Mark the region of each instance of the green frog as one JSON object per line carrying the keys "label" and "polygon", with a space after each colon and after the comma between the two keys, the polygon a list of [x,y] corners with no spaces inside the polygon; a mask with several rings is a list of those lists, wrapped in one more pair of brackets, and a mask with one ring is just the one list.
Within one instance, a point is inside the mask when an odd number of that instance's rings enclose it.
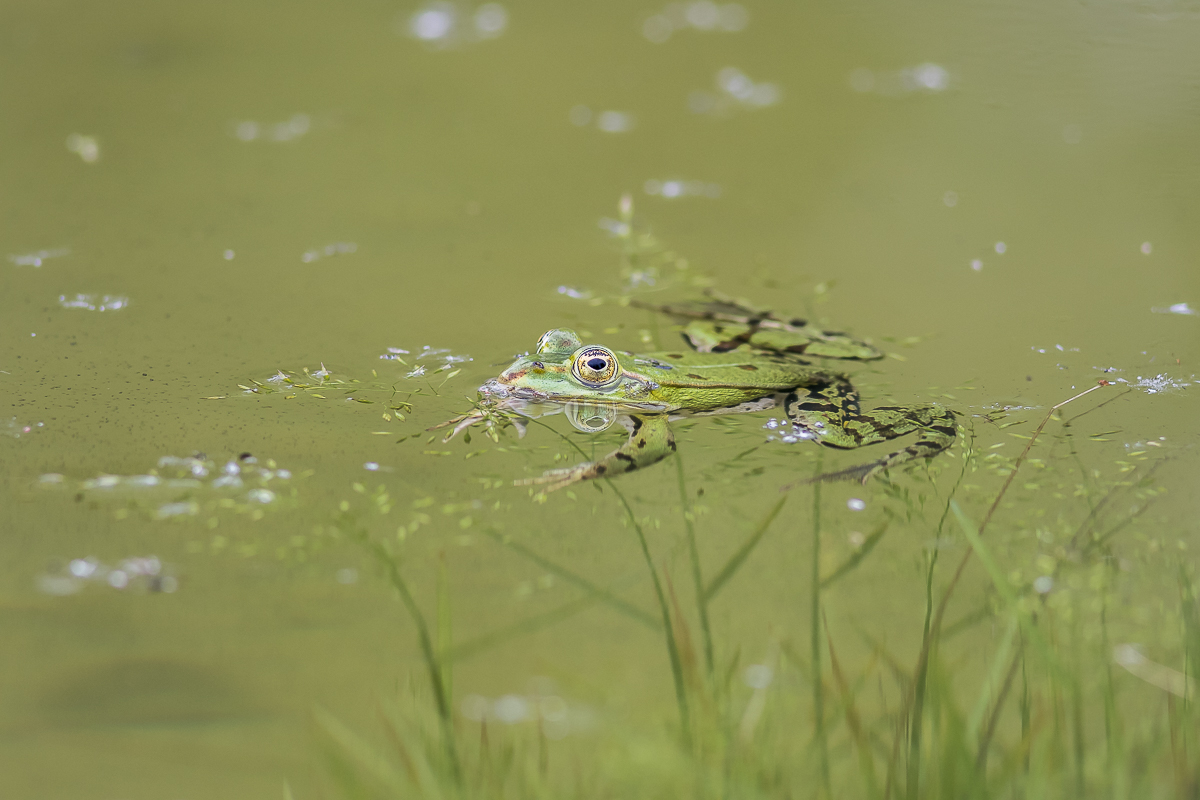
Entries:
{"label": "green frog", "polygon": [[825,479],[858,479],[865,482],[882,471],[920,458],[931,458],[952,446],[957,433],[954,413],[938,404],[883,406],[863,412],[856,389],[845,374],[815,363],[813,359],[874,360],[884,356],[878,349],[844,334],[822,330],[804,320],[777,316],[744,303],[713,295],[705,302],[665,306],[633,305],[657,310],[684,321],[683,338],[690,347],[638,355],[583,342],[573,330],[555,329],[542,334],[534,353],[518,357],[512,365],[480,387],[481,402],[476,410],[435,427],[455,426],[446,439],[496,413],[534,417],[560,410],[582,431],[597,432],[619,421],[630,434],[625,444],[602,458],[516,482],[556,490],[584,480],[611,477],[653,465],[677,449],[670,423],[676,419],[781,409],[791,427],[790,440],[807,439],[835,449],[854,449],[915,433],[917,438],[908,446],[870,462],[821,477]]}

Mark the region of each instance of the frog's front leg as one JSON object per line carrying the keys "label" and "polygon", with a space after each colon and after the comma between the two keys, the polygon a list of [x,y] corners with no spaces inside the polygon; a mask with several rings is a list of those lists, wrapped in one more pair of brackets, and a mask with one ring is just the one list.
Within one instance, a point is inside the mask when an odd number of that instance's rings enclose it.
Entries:
{"label": "frog's front leg", "polygon": [[676,450],[676,445],[669,425],[668,416],[664,414],[629,417],[626,426],[631,436],[621,447],[596,461],[582,463],[569,468],[546,471],[542,476],[514,481],[515,485],[545,485],[545,491],[553,491],[583,480],[615,476],[654,464]]}
{"label": "frog's front leg", "polygon": [[852,449],[890,440],[916,431],[918,437],[912,444],[874,461],[822,476],[822,479],[860,479],[864,482],[881,471],[921,458],[931,458],[953,445],[957,433],[954,413],[936,403],[905,406],[882,406],[866,412],[861,411],[856,390],[842,375],[824,375],[825,380],[805,390],[799,389],[788,394],[784,404],[785,412],[790,420],[822,445],[839,449]]}

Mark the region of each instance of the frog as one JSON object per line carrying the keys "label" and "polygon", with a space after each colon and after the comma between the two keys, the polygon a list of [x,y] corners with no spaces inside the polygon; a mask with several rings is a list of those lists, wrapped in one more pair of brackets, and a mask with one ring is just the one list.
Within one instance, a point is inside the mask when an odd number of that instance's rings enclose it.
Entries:
{"label": "frog", "polygon": [[536,418],[550,407],[564,411],[576,429],[596,433],[619,421],[629,435],[624,444],[601,458],[514,481],[552,492],[583,481],[616,477],[654,465],[678,450],[671,423],[677,420],[780,409],[792,429],[791,440],[808,439],[831,449],[853,450],[915,433],[912,443],[867,463],[819,476],[817,480],[857,480],[865,483],[893,468],[937,456],[954,445],[957,429],[955,412],[937,403],[880,406],[864,411],[857,391],[846,373],[828,365],[829,361],[870,362],[885,356],[872,345],[843,333],[824,330],[804,319],[778,315],[745,302],[712,293],[702,301],[670,305],[630,302],[679,320],[684,347],[640,354],[584,342],[573,329],[552,329],[541,335],[533,352],[516,357],[512,364],[479,388],[480,401],[476,410],[429,429],[454,426],[444,441],[497,413]]}

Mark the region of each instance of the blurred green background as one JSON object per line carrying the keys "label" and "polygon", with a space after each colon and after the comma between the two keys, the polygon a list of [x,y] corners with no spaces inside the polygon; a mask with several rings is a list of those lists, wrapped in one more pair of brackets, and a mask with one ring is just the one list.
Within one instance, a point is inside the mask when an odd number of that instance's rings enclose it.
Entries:
{"label": "blurred green background", "polygon": [[[326,797],[394,791],[323,727],[319,707],[400,764],[379,709],[398,702],[420,740],[439,741],[426,663],[384,560],[356,536],[387,546],[437,640],[469,792],[515,796],[936,796],[1186,796],[1198,784],[1190,717],[1197,503],[1195,366],[1199,354],[1200,6],[1192,2],[735,4],[290,2],[9,2],[0,14],[0,388],[0,768],[7,798]],[[600,224],[631,193],[638,222],[722,290],[871,339],[898,357],[856,370],[865,403],[944,401],[962,415],[965,449],[884,483],[824,486],[815,551],[812,489],[797,489],[708,610],[718,672],[686,686],[700,731],[686,747],[652,582],[625,511],[612,492],[587,485],[537,503],[510,481],[577,458],[565,440],[536,425],[525,438],[443,445],[423,429],[469,409],[475,388],[551,327],[572,326],[615,348],[643,348],[656,329],[645,311],[571,300],[559,286],[610,297],[622,292],[619,251]],[[747,540],[790,483],[813,472],[814,449],[766,442],[759,415],[686,425],[678,434],[700,563],[710,578]],[[676,466],[669,462],[615,482],[644,528],[658,573],[677,591],[676,625],[702,650]],[[1048,409],[1105,378],[1117,383],[1068,406],[1037,441],[986,531],[996,572],[971,561],[945,613],[956,634],[934,649],[923,750],[911,714],[928,614],[970,546],[948,500],[978,525]],[[307,370],[358,383],[288,398],[270,376]],[[213,486],[227,461],[253,453],[244,488]],[[607,587],[651,622],[587,593],[570,575]],[[439,371],[441,358],[380,359],[428,347],[471,358]],[[992,766],[946,769],[979,741]],[[508,779],[487,767],[487,746],[511,753]],[[852,565],[821,594],[811,580]],[[587,450],[621,439],[570,435]],[[455,787],[438,746],[429,761]],[[826,453],[826,469],[859,460]],[[162,483],[189,472],[198,485]]]}

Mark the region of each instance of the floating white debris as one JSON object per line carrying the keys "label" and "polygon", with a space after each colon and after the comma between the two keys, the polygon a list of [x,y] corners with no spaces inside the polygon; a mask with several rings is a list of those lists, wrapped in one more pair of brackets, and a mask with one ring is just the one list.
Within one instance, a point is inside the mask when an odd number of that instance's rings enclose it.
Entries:
{"label": "floating white debris", "polygon": [[1167,307],[1155,307],[1150,310],[1154,313],[1163,314],[1192,315],[1200,315],[1200,311],[1196,309],[1191,308],[1189,304],[1185,302],[1183,303],[1177,303]]}
{"label": "floating white debris", "polygon": [[983,265],[982,260],[978,259],[973,259],[970,263],[971,269],[974,271],[982,271]]}
{"label": "floating white debris", "polygon": [[596,127],[600,130],[607,133],[625,133],[634,129],[636,122],[635,117],[630,113],[622,111],[607,110],[599,113],[596,118]]}
{"label": "floating white debris", "polygon": [[235,257],[235,251],[231,249],[226,249],[223,253],[223,258],[226,260],[233,260]]}
{"label": "floating white debris", "polygon": [[68,151],[77,154],[84,163],[93,164],[99,159],[100,149],[96,137],[73,133],[66,138],[66,147]]}
{"label": "floating white debris", "polygon": [[276,497],[275,493],[268,489],[262,488],[256,488],[247,493],[247,499],[252,502],[262,504],[267,504],[273,502]]}
{"label": "floating white debris", "polygon": [[780,87],[774,83],[757,83],[736,67],[726,67],[718,71],[715,78],[716,93],[697,91],[691,93],[688,101],[689,109],[695,113],[717,116],[726,116],[738,109],[752,110],[771,106],[780,102],[782,95]]}
{"label": "floating white debris", "polygon": [[690,3],[672,3],[661,11],[647,18],[642,24],[642,34],[648,40],[657,44],[666,42],[676,31],[690,29],[703,32],[738,32],[745,29],[750,17],[744,6],[736,3],[718,4],[709,0],[698,0]]}
{"label": "floating white debris", "polygon": [[957,193],[953,191],[946,191],[943,196],[942,201],[946,206],[951,208],[956,207],[959,201],[959,197]]}
{"label": "floating white debris", "polygon": [[156,514],[159,519],[180,516],[192,516],[199,513],[199,504],[193,501],[179,502],[165,504],[159,507]]}
{"label": "floating white debris", "polygon": [[358,571],[353,568],[341,568],[335,574],[335,578],[337,582],[343,585],[350,585],[356,583],[358,579]]}
{"label": "floating white debris", "polygon": [[[292,472],[277,467],[274,461],[267,459],[264,465],[247,452],[234,459],[230,459],[220,466],[201,454],[189,457],[163,456],[157,461],[157,468],[144,474],[123,475],[105,474],[79,482],[78,487],[84,491],[102,493],[143,507],[157,519],[188,517],[231,509],[254,514],[256,520],[262,513],[260,506],[277,502],[278,494],[266,486],[292,479]],[[43,476],[42,481],[48,488],[66,483],[61,476]]]}
{"label": "floating white debris", "polygon": [[23,254],[10,254],[8,257],[9,261],[18,266],[28,266],[39,267],[43,265],[44,261],[53,258],[61,257],[69,254],[70,250],[67,248],[58,248],[50,250],[42,250],[31,253]]}
{"label": "floating white debris", "polygon": [[94,311],[109,311],[123,309],[129,305],[129,298],[124,296],[112,295],[77,294],[72,297],[60,295],[58,299],[61,307],[71,309],[82,309]]}
{"label": "floating white debris", "polygon": [[357,244],[353,242],[337,242],[324,247],[311,249],[302,254],[301,259],[303,263],[311,263],[323,257],[327,257],[344,254],[351,254],[357,252]]}
{"label": "floating white debris", "polygon": [[487,3],[477,8],[473,16],[473,21],[476,35],[481,39],[488,39],[495,38],[503,34],[508,24],[508,12],[500,3]]}
{"label": "floating white debris", "polygon": [[303,113],[297,113],[287,120],[275,123],[261,123],[251,120],[240,121],[234,124],[233,131],[234,136],[242,141],[268,140],[278,142],[286,142],[294,140],[306,134],[311,128],[311,117]]}
{"label": "floating white debris", "polygon": [[44,427],[44,422],[30,423],[20,423],[16,417],[12,417],[11,419],[0,425],[0,434],[13,438],[18,438],[36,431]]}
{"label": "floating white debris", "polygon": [[466,6],[442,0],[423,6],[406,18],[402,16],[397,20],[397,28],[408,35],[436,49],[497,38],[507,30],[509,20],[506,8],[498,3],[486,3],[472,10]]}
{"label": "floating white debris", "polygon": [[1041,575],[1033,581],[1033,589],[1038,593],[1043,595],[1047,594],[1053,589],[1054,583],[1053,577],[1048,575]]}
{"label": "floating white debris", "polygon": [[632,130],[636,124],[636,119],[633,114],[624,111],[606,110],[595,114],[588,106],[580,104],[571,108],[568,117],[571,123],[579,127],[586,127],[594,121],[596,129],[608,133],[624,133]]}
{"label": "floating white debris", "polygon": [[39,589],[45,593],[55,595],[67,595],[77,593],[87,584],[106,585],[114,589],[123,590],[137,585],[151,591],[170,593],[178,588],[178,580],[169,574],[157,556],[133,557],[122,560],[113,568],[90,556],[84,558],[71,559],[61,571],[40,576],[37,582]]}
{"label": "floating white debris", "polygon": [[608,218],[601,218],[597,223],[600,228],[604,230],[611,236],[615,238],[624,238],[630,235],[631,228],[628,223]]}
{"label": "floating white debris", "polygon": [[877,72],[865,67],[853,70],[849,75],[849,84],[853,90],[862,93],[874,92],[885,95],[899,95],[917,92],[935,93],[944,91],[950,87],[951,79],[949,72],[943,66],[930,62],[889,72]]}
{"label": "floating white debris", "polygon": [[1163,373],[1155,376],[1147,377],[1139,376],[1134,382],[1123,378],[1117,378],[1112,382],[1126,384],[1132,388],[1141,390],[1148,394],[1155,394],[1187,388],[1197,382],[1194,377],[1187,380],[1176,379]]}
{"label": "floating white debris", "polygon": [[766,441],[770,442],[777,441],[786,444],[793,444],[803,441],[811,440],[816,438],[816,434],[786,420],[779,420],[775,418],[770,418],[762,425],[764,429],[775,432],[767,436]]}
{"label": "floating white debris", "polygon": [[1005,242],[1001,241],[995,243],[994,247],[994,251],[998,254],[1002,254],[1006,253],[1007,247]]}
{"label": "floating white debris", "polygon": [[[437,372],[449,370],[458,364],[472,362],[473,358],[465,354],[453,354],[449,348],[433,348],[427,345],[419,351],[412,353],[407,349],[396,347],[387,347],[388,352],[381,355],[379,359],[397,361],[407,365],[409,361],[436,360],[443,362],[432,371]],[[405,376],[411,378],[426,376],[430,368],[430,364],[420,364]],[[410,356],[406,360],[403,356]]]}
{"label": "floating white debris", "polygon": [[1148,255],[1152,253],[1152,245],[1149,241],[1141,243],[1140,250],[1143,254]]}
{"label": "floating white debris", "polygon": [[718,184],[695,181],[672,179],[667,180],[649,179],[643,185],[644,192],[649,195],[660,196],[667,199],[672,199],[692,196],[714,198],[721,197],[721,188]]}
{"label": "floating white debris", "polygon": [[579,300],[586,300],[591,298],[592,294],[589,290],[572,287],[564,285],[560,285],[556,290],[558,294],[563,295],[569,298]]}
{"label": "floating white debris", "polygon": [[866,503],[864,500],[857,498],[852,498],[847,501],[847,506],[850,511],[863,511],[866,507]]}
{"label": "floating white debris", "polygon": [[68,566],[68,570],[72,576],[79,578],[88,578],[95,574],[99,567],[98,563],[94,560],[90,559],[75,559],[70,562]]}

